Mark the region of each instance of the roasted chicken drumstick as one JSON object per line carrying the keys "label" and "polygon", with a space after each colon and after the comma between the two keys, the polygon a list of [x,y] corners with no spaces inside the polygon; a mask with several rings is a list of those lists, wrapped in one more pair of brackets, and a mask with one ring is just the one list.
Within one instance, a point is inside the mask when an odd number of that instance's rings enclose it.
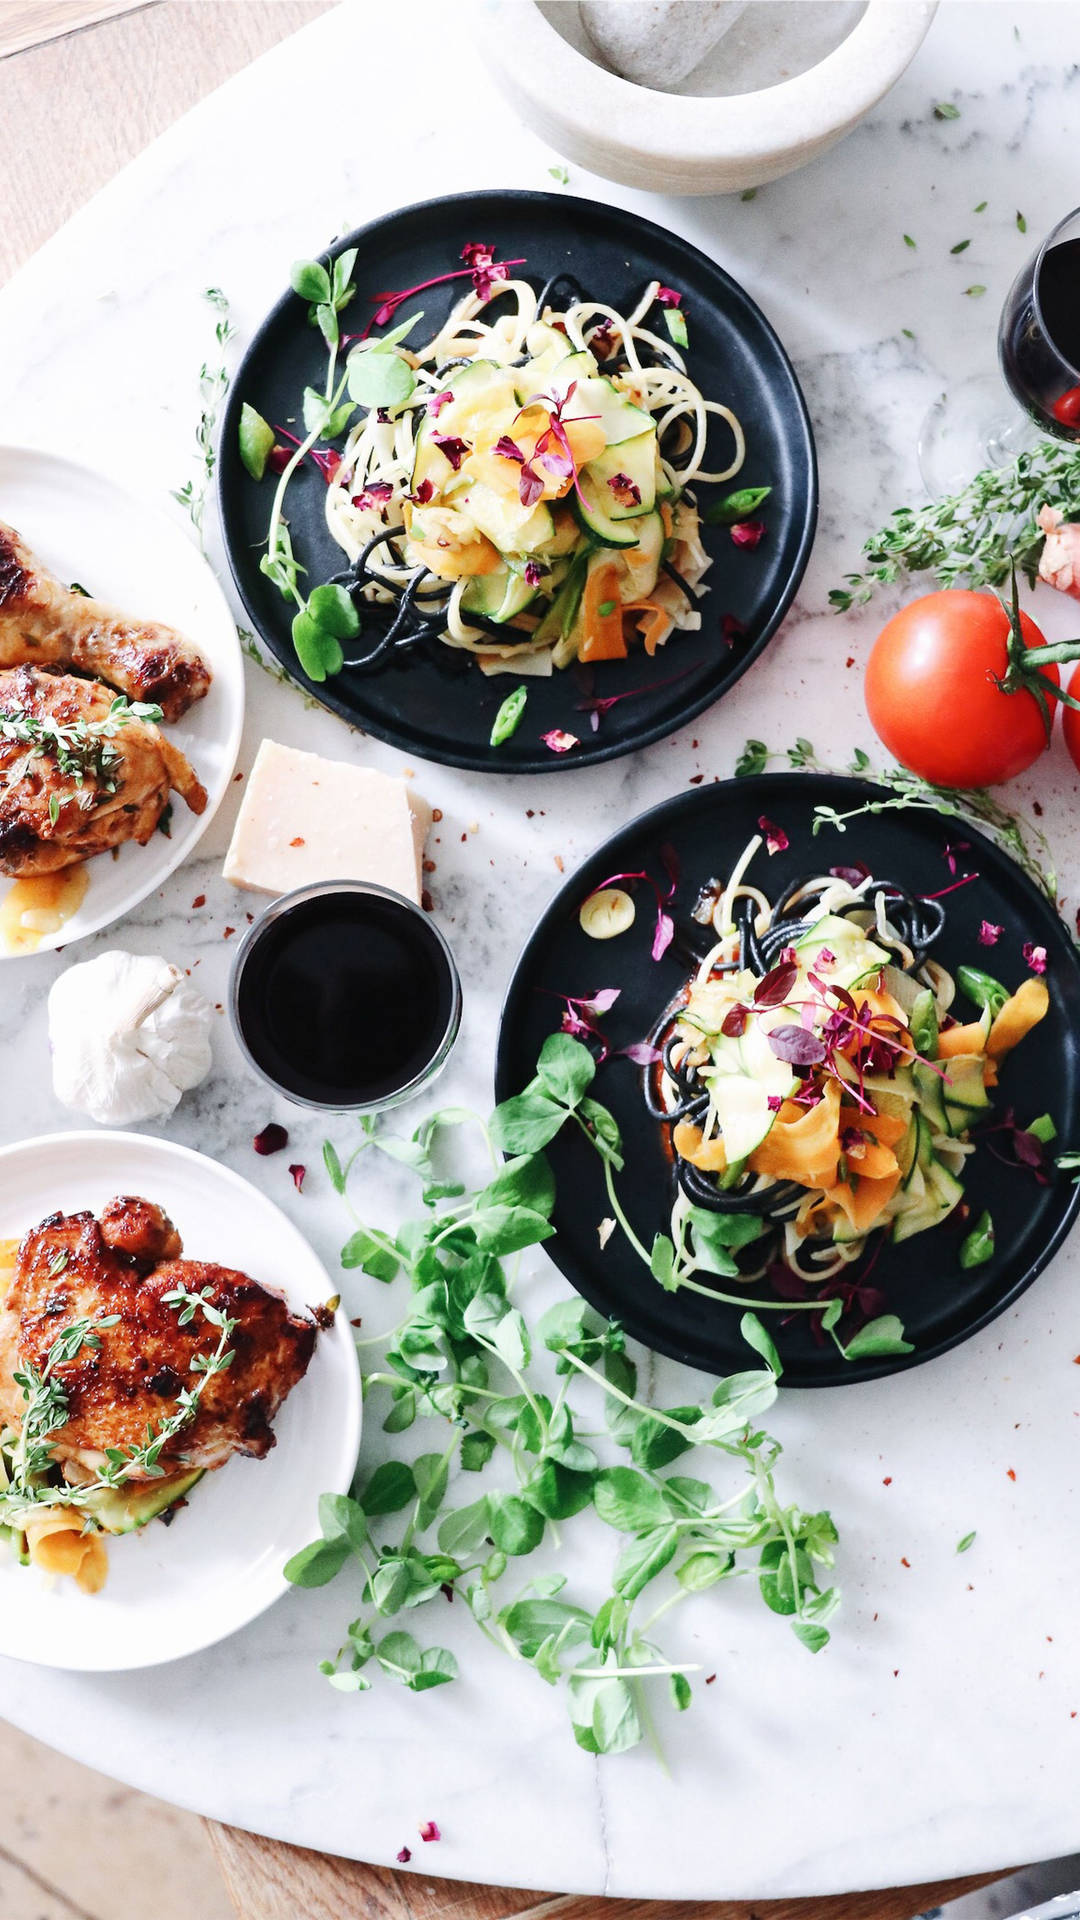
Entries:
{"label": "roasted chicken drumstick", "polygon": [[185,757],[150,721],[140,718],[101,683],[25,666],[0,672],[0,873],[19,877],[53,872],[132,839],[145,846],[158,826],[174,788],[194,813],[202,813],[208,796]]}
{"label": "roasted chicken drumstick", "polygon": [[177,631],[158,622],[134,620],[93,598],[71,591],[38,561],[15,530],[0,521],[0,669],[22,665],[68,667],[104,681],[134,700],[160,706],[166,721],[176,721],[208,691],[212,673],[193,644]]}
{"label": "roasted chicken drumstick", "polygon": [[[291,1315],[283,1299],[238,1270],[181,1258],[181,1238],[161,1208],[139,1196],[113,1199],[100,1213],[54,1214],[26,1234],[19,1247],[10,1285],[0,1304],[0,1421],[18,1433],[26,1400],[14,1374],[42,1368],[60,1331],[78,1319],[118,1318],[100,1328],[100,1346],[83,1346],[75,1358],[53,1369],[66,1397],[66,1418],[50,1435],[51,1453],[72,1485],[92,1481],[110,1449],[137,1451],[176,1411],[179,1395],[202,1378],[192,1359],[213,1354],[220,1334],[199,1309],[184,1319],[182,1294],[202,1297],[235,1324],[227,1339],[234,1359],[206,1381],[193,1417],[163,1445],[157,1464],[166,1473],[220,1467],[234,1452],[262,1458],[275,1443],[271,1422],[312,1359],[317,1321]],[[154,1477],[135,1463],[123,1476],[130,1481]]]}

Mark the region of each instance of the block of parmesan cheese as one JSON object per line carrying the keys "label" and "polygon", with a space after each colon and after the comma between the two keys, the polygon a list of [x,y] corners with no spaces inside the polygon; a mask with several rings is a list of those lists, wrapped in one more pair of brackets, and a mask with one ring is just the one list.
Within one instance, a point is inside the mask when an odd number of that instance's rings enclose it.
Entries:
{"label": "block of parmesan cheese", "polygon": [[263,739],[255,758],[224,866],[224,876],[239,888],[276,894],[332,879],[361,879],[384,885],[419,903],[421,898],[423,848],[432,817],[431,808],[403,779]]}

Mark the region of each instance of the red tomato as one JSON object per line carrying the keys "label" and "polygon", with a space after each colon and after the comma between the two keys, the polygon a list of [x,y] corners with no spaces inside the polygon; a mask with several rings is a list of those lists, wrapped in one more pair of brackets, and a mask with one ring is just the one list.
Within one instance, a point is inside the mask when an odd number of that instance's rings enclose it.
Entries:
{"label": "red tomato", "polygon": [[[879,738],[900,763],[934,786],[966,788],[993,785],[1015,777],[1035,761],[1048,744],[1041,708],[1030,690],[1003,693],[993,679],[1006,673],[1009,618],[996,597],[989,593],[953,589],[926,595],[904,608],[884,627],[871,653],[864,684],[868,714]],[[1045,644],[1040,630],[1025,613],[1020,614],[1021,629],[1026,647]],[[1042,669],[1056,686],[1060,681],[1056,666]]]}
{"label": "red tomato", "polygon": [[[1062,703],[1062,728],[1065,745],[1075,766],[1080,770],[1080,711]],[[1080,665],[1078,665],[1070,676],[1066,690],[1074,699],[1080,699]]]}
{"label": "red tomato", "polygon": [[1080,425],[1080,384],[1068,389],[1053,402],[1052,411],[1055,418],[1064,425],[1073,426]]}

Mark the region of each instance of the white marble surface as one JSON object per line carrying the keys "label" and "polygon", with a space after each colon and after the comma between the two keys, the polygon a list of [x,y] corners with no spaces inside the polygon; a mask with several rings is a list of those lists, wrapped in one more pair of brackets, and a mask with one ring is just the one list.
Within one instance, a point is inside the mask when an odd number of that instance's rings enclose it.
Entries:
{"label": "white marble surface", "polygon": [[[695,1602],[670,1638],[719,1674],[670,1737],[668,1776],[645,1753],[598,1763],[574,1749],[561,1702],[529,1673],[487,1652],[456,1608],[437,1623],[462,1656],[463,1683],[417,1700],[386,1685],[359,1699],[331,1695],[314,1668],[350,1611],[343,1591],[289,1596],[251,1629],[215,1651],[148,1675],[68,1677],[2,1664],[4,1714],[64,1750],[170,1799],[300,1843],[387,1862],[403,1843],[438,1873],[622,1894],[763,1896],[909,1881],[1063,1853],[1080,1841],[1074,1784],[1080,1748],[1079,1548],[1073,1519],[1080,1384],[1075,1252],[1066,1252],[1012,1312],[962,1349],[902,1379],[784,1398],[773,1416],[794,1490],[838,1515],[846,1605],[829,1651],[812,1660],[747,1591]],[[636,206],[706,246],[759,298],[795,356],[819,435],[824,496],[818,545],[796,609],[765,657],[714,712],[674,739],[605,770],[512,782],[422,768],[422,787],[444,812],[431,887],[468,984],[463,1040],[438,1098],[488,1101],[495,1010],[518,944],[566,869],[617,822],[704,772],[727,774],[746,735],[811,738],[839,764],[870,738],[858,688],[877,613],[836,620],[824,597],[885,511],[917,490],[913,448],[920,415],[945,382],[991,365],[995,314],[1027,247],[1015,211],[1037,236],[1073,196],[1078,68],[1063,65],[1078,6],[946,4],[902,85],[842,147],[750,201],[658,202],[573,175],[570,190]],[[426,0],[408,13],[408,113],[402,117],[360,6],[329,14],[202,105],[63,231],[0,297],[0,403],[6,439],[40,440],[131,476],[160,499],[190,471],[195,375],[211,336],[202,287],[226,288],[243,338],[283,283],[289,261],[396,202],[493,183],[546,188],[556,157],[514,126],[469,57],[464,8],[458,35]],[[212,1078],[181,1106],[170,1131],[263,1184],[332,1264],[346,1224],[318,1169],[321,1122],[270,1101],[244,1069],[221,1019]],[[227,803],[198,856],[120,930],[127,945],[176,957],[219,1002],[244,904],[219,877],[233,810]],[[64,1125],[49,1091],[44,996],[63,956],[6,965],[0,1011],[3,1140]],[[395,769],[403,757],[363,740],[250,666],[245,768],[262,733]],[[1036,782],[1073,911],[1079,894],[1076,778],[1057,748]],[[382,1165],[360,1186],[365,1212],[391,1223],[402,1191]],[[287,1122],[293,1152],[258,1161],[249,1140],[271,1116]],[[345,1276],[352,1307],[375,1326],[391,1305],[375,1284]],[[555,1297],[561,1284],[539,1257],[529,1297]],[[438,1848],[417,1846],[417,1823],[433,1817],[443,1830]],[[303,1195],[293,1192],[285,1160],[312,1167]],[[1051,633],[1070,630],[1069,605],[1046,608]],[[955,97],[961,119],[935,122],[931,106]],[[958,1560],[954,1543],[974,1527],[978,1543]],[[465,98],[476,138],[458,138]]]}

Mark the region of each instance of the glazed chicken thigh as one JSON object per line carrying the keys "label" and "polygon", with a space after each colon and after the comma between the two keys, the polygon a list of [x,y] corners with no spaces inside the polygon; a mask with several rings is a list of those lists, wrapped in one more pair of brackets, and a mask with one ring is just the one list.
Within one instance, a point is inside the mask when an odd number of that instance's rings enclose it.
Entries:
{"label": "glazed chicken thigh", "polygon": [[181,633],[159,622],[134,620],[93,598],[71,590],[45,568],[14,529],[0,522],[0,669],[22,665],[67,667],[104,681],[134,700],[160,706],[166,721],[176,721],[209,690],[212,674],[197,649]]}
{"label": "glazed chicken thigh", "polygon": [[[179,1289],[205,1295],[210,1305],[237,1323],[227,1340],[235,1358],[207,1382],[193,1419],[161,1450],[160,1465],[166,1471],[219,1468],[234,1452],[262,1458],[275,1443],[271,1423],[291,1389],[303,1377],[313,1352],[318,1323],[291,1314],[282,1298],[240,1271],[182,1258],[180,1235],[160,1207],[140,1197],[123,1196],[110,1201],[97,1219],[89,1212],[53,1215],[26,1234],[18,1249],[10,1286],[0,1305],[0,1422],[18,1431],[25,1400],[14,1375],[31,1366],[41,1369],[59,1332],[78,1318],[116,1316],[116,1324],[101,1327],[99,1348],[84,1346],[74,1359],[54,1369],[67,1398],[67,1419],[50,1437],[51,1452],[73,1484],[93,1477],[108,1448],[137,1449],[175,1412],[178,1394],[202,1378],[191,1366],[193,1355],[214,1353],[220,1331],[197,1310],[184,1325],[180,1308],[165,1299]],[[126,1474],[129,1481],[146,1477],[138,1467]]]}
{"label": "glazed chicken thigh", "polygon": [[202,813],[208,796],[185,757],[152,723],[125,715],[109,723],[115,696],[98,682],[26,666],[0,672],[0,873],[19,877],[53,872],[132,839],[145,846],[158,826],[174,788],[194,813]]}

